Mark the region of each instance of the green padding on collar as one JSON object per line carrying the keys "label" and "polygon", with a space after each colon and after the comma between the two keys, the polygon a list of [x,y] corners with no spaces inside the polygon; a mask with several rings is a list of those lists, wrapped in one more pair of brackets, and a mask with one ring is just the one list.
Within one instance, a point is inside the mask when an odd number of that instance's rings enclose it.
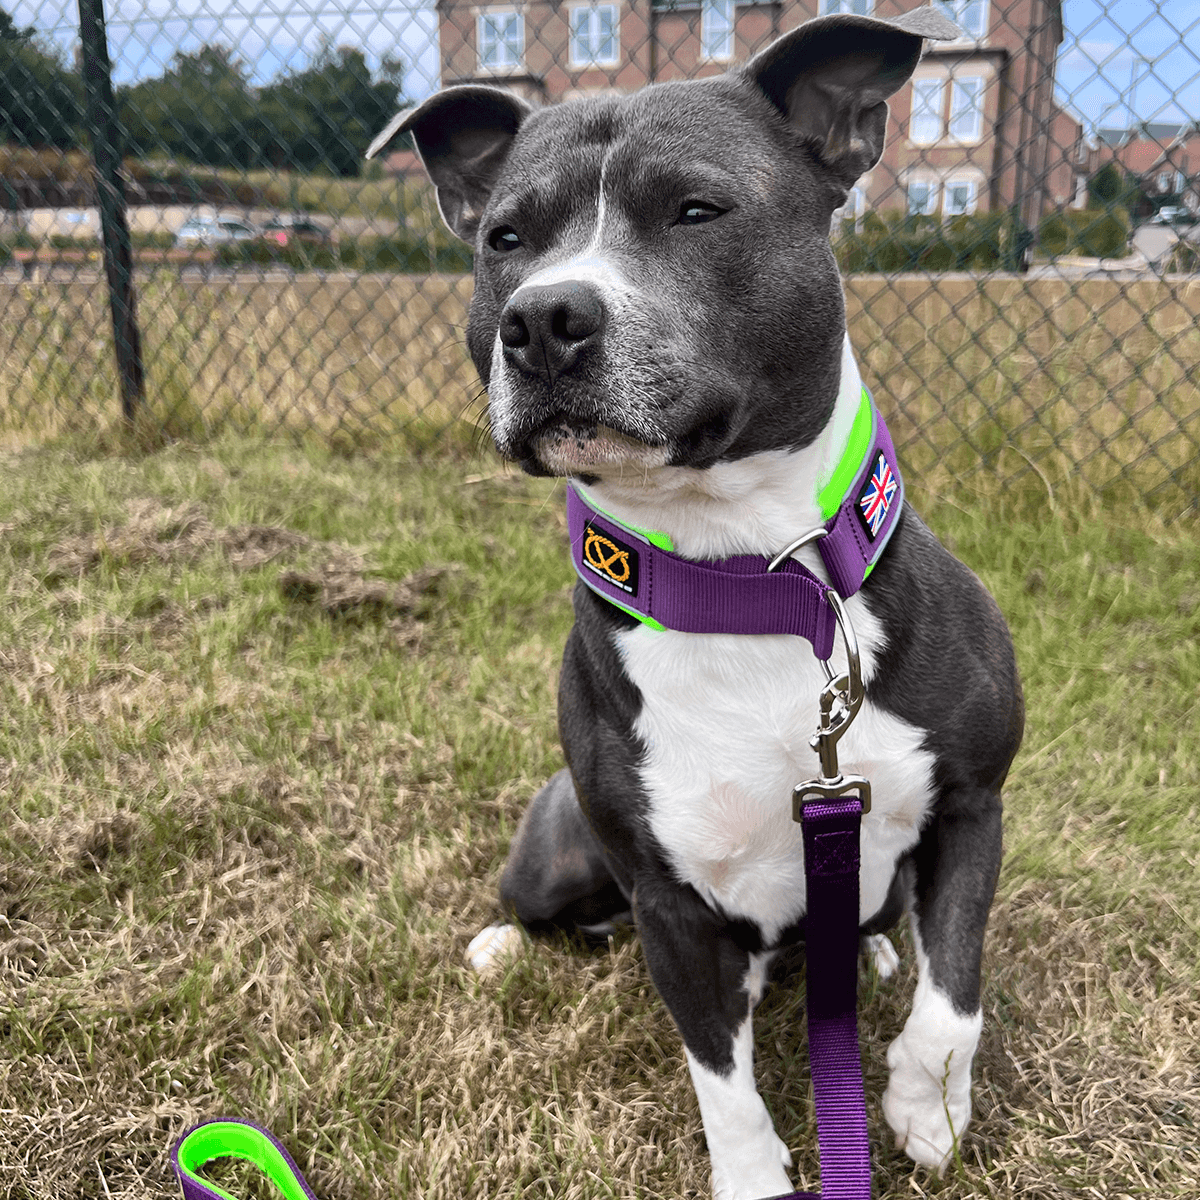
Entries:
{"label": "green padding on collar", "polygon": [[620,609],[650,628],[659,631],[666,631],[666,627],[652,617],[637,611],[613,599],[606,594],[597,592],[606,602]]}
{"label": "green padding on collar", "polygon": [[210,1181],[201,1179],[197,1172],[200,1167],[218,1158],[235,1158],[251,1162],[258,1167],[288,1200],[310,1200],[303,1187],[275,1145],[256,1128],[240,1122],[213,1121],[200,1126],[185,1138],[178,1148],[178,1161],[181,1169],[209,1189],[226,1200],[238,1199]]}
{"label": "green padding on collar", "polygon": [[817,496],[823,519],[828,520],[838,511],[861,468],[863,461],[871,447],[874,436],[874,413],[869,394],[864,386],[861,392],[860,403],[845,450],[830,479]]}
{"label": "green padding on collar", "polygon": [[[620,521],[598,505],[586,490],[576,483],[575,487],[586,501],[587,505],[619,527],[637,534],[660,549],[669,552],[674,552],[674,546],[670,536],[662,532],[646,529]],[[628,609],[631,614],[636,616],[650,624],[657,624]]]}

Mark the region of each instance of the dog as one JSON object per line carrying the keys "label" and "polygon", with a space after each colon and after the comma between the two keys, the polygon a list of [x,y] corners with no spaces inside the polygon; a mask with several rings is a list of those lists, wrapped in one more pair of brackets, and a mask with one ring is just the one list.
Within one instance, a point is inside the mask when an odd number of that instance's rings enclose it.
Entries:
{"label": "dog", "polygon": [[[752,1018],[776,954],[801,938],[806,904],[802,840],[787,800],[794,784],[817,774],[810,738],[826,676],[810,642],[791,633],[693,632],[648,619],[629,602],[631,557],[658,542],[686,564],[774,555],[829,519],[822,502],[865,404],[829,237],[832,215],[883,150],[888,98],[910,78],[927,38],[954,38],[957,28],[930,8],[891,21],[841,14],[809,20],[726,74],[536,109],[499,87],[452,86],[395,118],[371,149],[410,131],[449,229],[476,249],[467,345],[489,397],[490,428],[499,453],[533,475],[567,477],[587,504],[572,627],[564,652],[557,707],[566,766],[534,797],[515,834],[500,885],[503,907],[528,929],[579,926],[596,932],[631,912],[651,977],[681,1034],[710,1152],[714,1196],[742,1200],[788,1193],[791,1159],[754,1084]],[[1010,636],[993,598],[893,491],[890,530],[843,604],[859,639],[866,701],[840,744],[841,767],[870,779],[874,807],[861,820],[860,930],[888,963],[884,932],[908,913],[919,973],[910,1016],[890,1047],[883,1110],[899,1144],[916,1163],[940,1170],[969,1121],[971,1064],[981,1034],[981,952],[1001,856],[1001,789],[1023,733],[1024,707]],[[471,947],[477,966],[512,943],[515,925],[488,928]],[[832,570],[814,541],[790,557],[826,584]]]}

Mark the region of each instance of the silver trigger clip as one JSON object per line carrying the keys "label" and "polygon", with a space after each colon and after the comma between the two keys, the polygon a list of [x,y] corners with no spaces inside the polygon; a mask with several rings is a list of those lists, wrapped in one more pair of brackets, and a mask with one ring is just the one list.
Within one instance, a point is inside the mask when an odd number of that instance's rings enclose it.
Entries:
{"label": "silver trigger clip", "polygon": [[838,763],[837,744],[858,714],[865,695],[861,677],[861,663],[857,639],[845,605],[835,591],[829,590],[827,599],[833,609],[847,654],[847,672],[835,675],[829,660],[820,660],[828,680],[819,697],[819,726],[809,744],[818,754],[822,776],[796,785],[793,792],[793,819],[800,822],[805,803],[826,801],[850,794],[858,794],[864,814],[871,810],[871,790],[869,781],[858,775],[842,775]]}

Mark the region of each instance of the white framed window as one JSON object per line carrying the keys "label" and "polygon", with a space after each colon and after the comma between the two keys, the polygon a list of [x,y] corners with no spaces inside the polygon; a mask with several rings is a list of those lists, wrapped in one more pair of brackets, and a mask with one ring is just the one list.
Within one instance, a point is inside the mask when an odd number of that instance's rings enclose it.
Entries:
{"label": "white framed window", "polygon": [[911,141],[918,145],[932,145],[942,138],[943,127],[944,79],[914,79],[912,86],[912,108],[909,133]]}
{"label": "white framed window", "polygon": [[613,66],[619,62],[618,5],[610,3],[580,4],[570,9],[569,66],[584,67],[592,65]]}
{"label": "white framed window", "polygon": [[974,213],[976,209],[976,181],[972,179],[950,179],[944,184],[943,216],[952,217]]}
{"label": "white framed window", "polygon": [[734,49],[734,0],[701,0],[701,52],[703,57],[711,59],[732,59]]}
{"label": "white framed window", "polygon": [[925,179],[910,180],[907,186],[907,215],[934,215],[937,210],[939,185],[936,181]]}
{"label": "white framed window", "polygon": [[844,13],[860,15],[872,15],[874,7],[874,0],[822,0],[820,11],[821,15]]}
{"label": "white framed window", "polygon": [[983,40],[987,34],[988,11],[988,0],[934,0],[937,7],[963,30],[966,38],[975,41]]}
{"label": "white framed window", "polygon": [[487,71],[506,71],[521,68],[524,56],[524,22],[521,10],[505,9],[487,9],[477,13],[477,46],[480,69]]}
{"label": "white framed window", "polygon": [[983,128],[983,100],[985,81],[982,76],[963,76],[952,79],[951,84],[949,131],[950,137],[959,142],[976,142],[981,139]]}

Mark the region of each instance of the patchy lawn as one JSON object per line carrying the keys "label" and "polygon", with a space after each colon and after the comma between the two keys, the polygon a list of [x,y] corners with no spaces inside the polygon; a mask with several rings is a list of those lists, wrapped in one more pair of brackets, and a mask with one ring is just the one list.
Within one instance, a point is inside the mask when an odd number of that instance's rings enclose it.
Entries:
{"label": "patchy lawn", "polygon": [[[521,478],[488,461],[427,463],[232,440],[134,458],[79,458],[64,450],[10,452],[0,466],[0,785],[7,803],[0,850],[0,1196],[27,1199],[171,1196],[167,1149],[184,1127],[208,1115],[245,1115],[273,1128],[324,1198],[705,1197],[708,1162],[677,1033],[651,986],[633,934],[594,951],[565,939],[532,945],[504,977],[480,982],[461,962],[469,938],[497,915],[495,888],[506,845],[528,795],[559,765],[553,698],[572,582],[559,485]],[[976,1067],[975,1119],[958,1164],[940,1181],[894,1152],[880,1110],[886,1044],[904,1021],[914,976],[910,943],[895,987],[864,976],[862,1030],[878,1197],[1189,1197],[1200,1195],[1200,761],[1200,560],[1195,527],[1097,513],[1011,519],[999,497],[960,507],[917,499],[933,526],[995,592],[1013,627],[1030,703],[1027,736],[1007,789],[1007,859],[988,941],[985,1032]],[[800,991],[773,990],[757,1020],[760,1084],[807,1187],[818,1182]],[[266,1195],[230,1168],[216,1177],[248,1194]]]}

